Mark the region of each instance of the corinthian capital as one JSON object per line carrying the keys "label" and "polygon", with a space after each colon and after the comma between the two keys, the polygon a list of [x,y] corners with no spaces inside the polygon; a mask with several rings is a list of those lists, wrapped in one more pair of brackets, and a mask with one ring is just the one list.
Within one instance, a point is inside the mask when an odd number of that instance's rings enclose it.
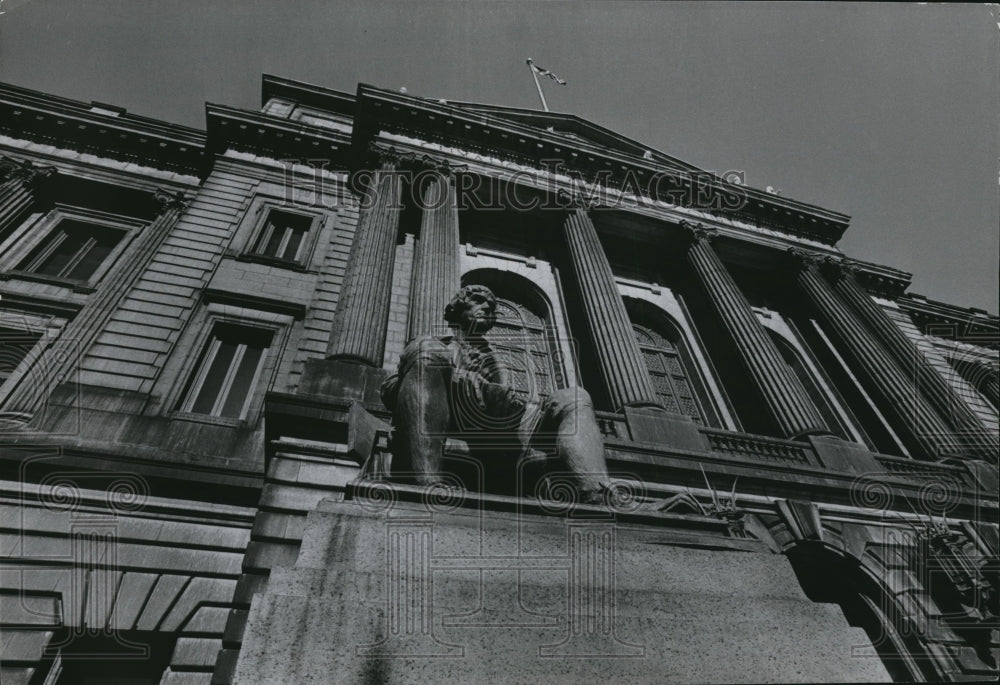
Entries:
{"label": "corinthian capital", "polygon": [[679,225],[685,232],[692,242],[704,242],[709,243],[715,239],[719,234],[718,230],[711,227],[707,227],[698,222],[693,222],[685,220],[680,220]]}
{"label": "corinthian capital", "polygon": [[157,189],[154,193],[153,198],[155,204],[157,216],[169,210],[175,209],[182,210],[190,200],[180,191],[172,194],[161,189]]}
{"label": "corinthian capital", "polygon": [[57,170],[52,166],[38,166],[27,160],[18,160],[8,157],[2,157],[0,161],[0,182],[5,182],[11,180],[20,180],[26,187],[33,187],[41,181],[54,175]]}
{"label": "corinthian capital", "polygon": [[391,146],[382,145],[372,142],[368,146],[369,151],[381,166],[398,166],[403,159],[405,155],[395,148]]}
{"label": "corinthian capital", "polygon": [[596,205],[595,199],[583,193],[571,191],[564,189],[557,190],[557,200],[560,207],[564,207],[571,210],[581,210],[588,211]]}
{"label": "corinthian capital", "polygon": [[840,260],[831,256],[800,248],[792,247],[787,249],[788,254],[797,268],[802,269],[813,267],[819,268],[824,267],[832,267],[836,268]]}

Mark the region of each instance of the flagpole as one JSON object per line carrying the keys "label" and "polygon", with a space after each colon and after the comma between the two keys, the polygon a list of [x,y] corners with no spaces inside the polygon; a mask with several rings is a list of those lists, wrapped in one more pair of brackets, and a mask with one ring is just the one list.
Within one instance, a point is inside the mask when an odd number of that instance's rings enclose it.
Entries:
{"label": "flagpole", "polygon": [[543,107],[544,111],[548,112],[549,110],[537,77],[537,73],[534,69],[532,59],[528,58],[526,62],[533,77],[540,100]]}

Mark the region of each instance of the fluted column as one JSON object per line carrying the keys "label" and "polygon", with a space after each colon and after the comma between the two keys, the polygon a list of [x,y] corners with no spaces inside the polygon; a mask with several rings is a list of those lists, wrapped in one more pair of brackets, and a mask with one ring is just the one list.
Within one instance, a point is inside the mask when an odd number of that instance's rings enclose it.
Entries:
{"label": "fluted column", "polygon": [[917,393],[914,385],[892,357],[842,300],[821,274],[817,262],[808,255],[796,254],[800,260],[797,284],[828,323],[834,336],[841,344],[848,356],[882,401],[880,408],[894,416],[897,422],[931,458],[961,454],[963,450],[949,427],[927,402]]}
{"label": "fluted column", "polygon": [[18,161],[5,157],[0,162],[0,236],[4,235],[14,222],[26,212],[36,203],[40,184],[56,173],[55,167],[38,167],[27,161]]}
{"label": "fluted column", "polygon": [[995,457],[1000,449],[1000,441],[969,408],[965,402],[930,363],[922,352],[868,295],[857,282],[852,265],[841,265],[833,288],[868,327],[877,339],[896,360],[904,372],[911,369],[919,391],[944,418],[951,422],[960,435],[968,437],[976,452],[984,456]]}
{"label": "fluted column", "polygon": [[575,277],[582,299],[583,310],[589,332],[594,345],[605,389],[612,406],[616,411],[628,406],[660,406],[634,336],[633,330],[613,276],[611,268],[590,218],[584,209],[573,209],[565,221],[563,231]]}
{"label": "fluted column", "polygon": [[785,362],[770,335],[757,318],[751,306],[710,244],[715,232],[686,222],[681,225],[689,231],[691,240],[686,258],[705,288],[745,367],[759,390],[782,434],[790,438],[831,432],[798,379]]}
{"label": "fluted column", "polygon": [[453,176],[435,169],[422,197],[422,219],[419,237],[414,254],[413,278],[411,283],[408,340],[423,335],[438,333],[444,324],[443,315],[445,307],[460,287],[458,210]]}
{"label": "fluted column", "polygon": [[379,168],[375,173],[365,198],[342,285],[326,357],[359,362],[375,367],[381,366],[382,362],[390,300],[396,240],[401,204],[401,180],[396,170],[398,159],[390,154],[382,154]]}

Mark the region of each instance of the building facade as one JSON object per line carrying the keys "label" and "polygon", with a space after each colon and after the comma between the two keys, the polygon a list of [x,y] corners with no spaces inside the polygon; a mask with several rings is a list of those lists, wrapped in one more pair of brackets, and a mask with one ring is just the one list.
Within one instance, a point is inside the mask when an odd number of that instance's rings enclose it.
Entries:
{"label": "building facade", "polygon": [[[265,75],[259,112],[207,104],[204,132],[12,86],[0,86],[0,455],[3,519],[0,591],[3,683],[136,683],[463,682],[619,678],[632,682],[971,680],[996,676],[998,652],[998,317],[908,293],[909,273],[844,255],[837,247],[850,218],[711,174],[572,115],[427,99],[361,84],[354,95]],[[485,284],[497,295],[498,322],[490,338],[521,398],[538,403],[556,389],[582,387],[592,396],[613,487],[603,507],[575,503],[551,454],[509,454],[483,464],[457,433],[444,446],[451,488],[410,486],[392,474],[392,418],[378,394],[409,340],[443,331],[442,311],[456,289]]]}

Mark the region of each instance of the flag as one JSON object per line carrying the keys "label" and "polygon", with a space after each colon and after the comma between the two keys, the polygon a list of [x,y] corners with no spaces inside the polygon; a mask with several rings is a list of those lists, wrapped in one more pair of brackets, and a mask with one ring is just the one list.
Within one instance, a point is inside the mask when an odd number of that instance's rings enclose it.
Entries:
{"label": "flag", "polygon": [[560,78],[552,72],[536,65],[529,59],[527,62],[532,69],[539,75],[548,77],[561,85],[566,85],[566,81]]}

